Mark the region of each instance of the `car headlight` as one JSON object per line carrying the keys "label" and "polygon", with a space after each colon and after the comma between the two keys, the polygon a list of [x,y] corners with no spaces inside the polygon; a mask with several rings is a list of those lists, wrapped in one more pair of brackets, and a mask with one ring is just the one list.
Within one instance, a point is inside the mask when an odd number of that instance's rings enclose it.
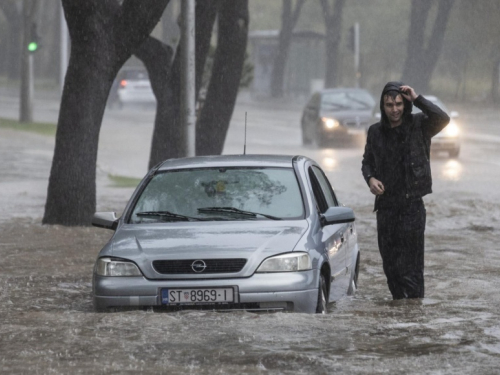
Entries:
{"label": "car headlight", "polygon": [[445,128],[443,132],[443,135],[450,137],[457,137],[459,134],[459,128],[457,124],[453,121],[451,121]]}
{"label": "car headlight", "polygon": [[289,253],[276,256],[266,259],[259,267],[256,272],[262,273],[265,272],[289,272],[309,270],[312,269],[312,266],[309,254],[300,252],[296,253]]}
{"label": "car headlight", "polygon": [[121,260],[117,260],[109,258],[101,258],[97,260],[95,270],[96,268],[96,274],[102,276],[142,276],[142,275],[138,268],[134,263],[126,261]]}
{"label": "car headlight", "polygon": [[326,128],[331,129],[338,127],[340,124],[338,120],[330,118],[324,117],[321,118],[321,119],[323,123]]}

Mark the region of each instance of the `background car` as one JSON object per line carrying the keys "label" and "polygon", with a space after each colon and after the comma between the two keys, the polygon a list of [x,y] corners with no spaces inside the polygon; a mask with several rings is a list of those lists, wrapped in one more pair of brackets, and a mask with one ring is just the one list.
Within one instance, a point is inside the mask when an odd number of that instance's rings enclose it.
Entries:
{"label": "background car", "polygon": [[373,119],[373,110],[375,105],[375,101],[372,96],[367,90],[355,88],[339,88],[335,89],[325,89],[315,93],[311,97],[304,108],[301,120],[302,140],[304,145],[314,143],[319,146],[328,145],[332,145],[332,141],[337,140],[343,140],[360,134],[364,135],[368,127],[375,122]]}
{"label": "background car", "polygon": [[[422,95],[427,99],[438,106],[450,116],[451,120],[450,122],[442,131],[432,138],[431,145],[431,152],[447,152],[450,157],[458,157],[460,152],[461,139],[460,134],[460,129],[457,122],[459,115],[457,112],[453,111],[449,112],[444,103],[435,96],[429,95]],[[414,105],[412,113],[422,112]]]}
{"label": "background car", "polygon": [[108,100],[108,105],[112,106],[116,105],[120,108],[122,108],[124,104],[152,104],[156,103],[156,98],[152,90],[150,80],[147,72],[144,67],[127,67],[120,70],[112,86]]}
{"label": "background car", "polygon": [[359,267],[359,250],[353,210],[339,204],[335,193],[321,168],[312,160],[302,156],[258,155],[171,159],[152,169],[136,189],[121,217],[117,219],[114,213],[95,213],[93,225],[114,230],[114,234],[98,255],[93,274],[93,299],[96,310],[105,310],[110,307],[129,307],[152,306],[173,309],[190,307],[216,309],[278,310],[312,313],[325,313],[328,302],[356,292]]}

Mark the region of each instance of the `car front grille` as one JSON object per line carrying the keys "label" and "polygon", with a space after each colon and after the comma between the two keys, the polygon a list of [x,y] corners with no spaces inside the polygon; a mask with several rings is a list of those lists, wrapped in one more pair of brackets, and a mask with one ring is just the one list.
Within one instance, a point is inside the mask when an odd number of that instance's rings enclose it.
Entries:
{"label": "car front grille", "polygon": [[372,125],[367,121],[365,120],[357,121],[353,119],[351,120],[347,120],[343,121],[344,126],[351,128],[358,128],[362,129],[366,128],[370,125]]}
{"label": "car front grille", "polygon": [[154,270],[161,274],[196,274],[219,273],[235,273],[240,271],[246,263],[247,259],[202,259],[206,266],[202,271],[203,266],[196,268],[198,272],[197,273],[193,267],[193,263],[198,261],[198,265],[200,260],[194,259],[188,260],[156,260],[152,262]]}

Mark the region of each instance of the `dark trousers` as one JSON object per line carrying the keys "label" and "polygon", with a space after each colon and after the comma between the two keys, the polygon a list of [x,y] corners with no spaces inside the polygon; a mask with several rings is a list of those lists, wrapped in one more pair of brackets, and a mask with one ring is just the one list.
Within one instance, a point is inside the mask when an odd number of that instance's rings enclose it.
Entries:
{"label": "dark trousers", "polygon": [[407,203],[391,205],[379,208],[377,212],[377,225],[379,250],[383,261],[383,267],[387,280],[388,285],[394,299],[413,298],[424,298],[424,235],[426,219],[426,210],[421,198]]}

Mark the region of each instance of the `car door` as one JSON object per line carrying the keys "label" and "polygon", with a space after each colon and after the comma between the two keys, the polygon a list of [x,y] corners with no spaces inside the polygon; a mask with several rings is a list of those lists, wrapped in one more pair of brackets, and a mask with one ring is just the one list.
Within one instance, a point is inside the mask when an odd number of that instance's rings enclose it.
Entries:
{"label": "car door", "polygon": [[[346,256],[348,224],[335,224],[331,225],[322,225],[321,234],[321,245],[325,252],[328,258],[331,270],[331,275],[332,287],[330,290],[330,300],[335,300],[344,294],[347,290],[349,280],[348,279],[346,269],[347,261]],[[323,213],[330,207],[340,206],[339,205],[331,186],[323,171],[316,164],[309,167],[309,175],[311,182],[312,188],[317,205],[319,214]]]}

